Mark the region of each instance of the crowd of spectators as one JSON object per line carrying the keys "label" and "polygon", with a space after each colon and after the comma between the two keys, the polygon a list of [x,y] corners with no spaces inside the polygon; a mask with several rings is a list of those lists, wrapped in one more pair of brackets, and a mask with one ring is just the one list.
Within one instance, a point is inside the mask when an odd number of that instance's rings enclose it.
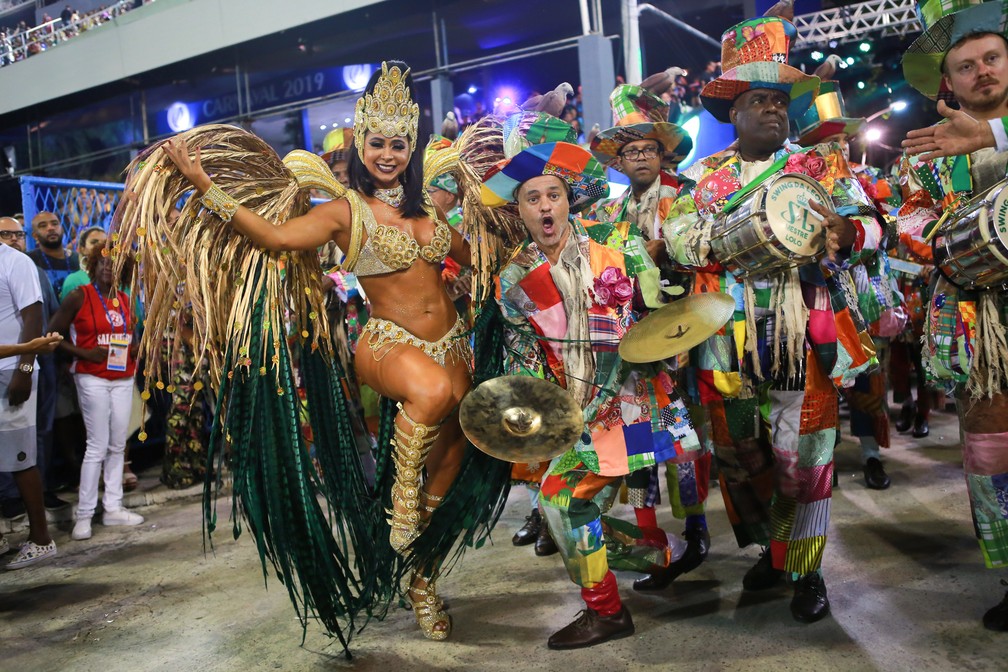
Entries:
{"label": "crowd of spectators", "polygon": [[39,25],[32,27],[25,21],[21,21],[17,26],[0,28],[0,68],[45,51],[82,33],[109,22],[133,8],[136,0],[120,0],[112,5],[104,5],[93,11],[85,13],[78,12],[71,5],[67,4],[56,19],[45,13]]}
{"label": "crowd of spectators", "polygon": [[[175,369],[169,372],[167,361],[156,363],[168,385],[159,382],[151,394],[140,397],[144,376],[152,374],[151,366],[138,366],[135,347],[144,326],[139,298],[130,295],[122,277],[116,278],[106,251],[107,231],[118,193],[76,187],[57,199],[59,205],[33,215],[29,226],[20,216],[0,217],[0,315],[5,316],[4,345],[23,344],[49,331],[64,335],[50,355],[0,358],[0,401],[0,432],[0,516],[9,519],[27,515],[30,535],[11,560],[3,563],[8,569],[22,568],[56,555],[56,546],[47,528],[45,512],[70,511],[71,505],[56,493],[78,490],[71,540],[84,541],[92,537],[92,519],[99,510],[99,481],[104,482],[100,521],[105,526],[142,524],[144,518],[124,507],[123,493],[137,486],[128,452],[131,446],[156,459],[162,449],[161,482],[174,490],[202,482],[206,471],[207,401],[201,392],[205,386],[188,344],[172,356]],[[145,405],[146,424],[129,435],[136,405]],[[179,328],[187,344],[191,341],[191,316],[180,310]],[[0,535],[0,556],[13,550],[5,537]],[[19,424],[6,421],[19,412]],[[35,248],[27,251],[28,238],[34,239]]]}

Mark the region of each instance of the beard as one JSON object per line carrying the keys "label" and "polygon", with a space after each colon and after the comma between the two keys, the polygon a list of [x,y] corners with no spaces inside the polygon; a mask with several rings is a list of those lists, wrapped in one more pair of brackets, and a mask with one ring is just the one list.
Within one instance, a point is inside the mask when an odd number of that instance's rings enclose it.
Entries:
{"label": "beard", "polygon": [[56,250],[62,248],[62,238],[56,238],[52,240],[46,239],[39,240],[40,246],[46,249],[51,250]]}
{"label": "beard", "polygon": [[985,113],[990,112],[1004,105],[1008,99],[1008,85],[1000,85],[989,93],[983,93],[971,90],[962,96],[957,96],[960,106],[965,110]]}

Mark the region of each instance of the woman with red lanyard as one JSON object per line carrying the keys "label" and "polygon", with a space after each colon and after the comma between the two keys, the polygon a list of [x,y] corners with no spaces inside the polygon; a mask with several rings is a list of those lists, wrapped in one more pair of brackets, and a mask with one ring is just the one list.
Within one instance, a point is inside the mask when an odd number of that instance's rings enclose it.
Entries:
{"label": "woman with red lanyard", "polygon": [[81,540],[91,538],[91,522],[97,503],[98,485],[104,464],[103,525],[140,525],[144,518],[122,507],[124,452],[133,400],[133,379],[136,363],[130,328],[130,298],[113,280],[112,263],[104,254],[88,255],[86,266],[92,282],[76,289],[67,296],[50,323],[50,329],[64,333],[69,330],[71,338],[62,342],[60,347],[74,356],[73,372],[87,435],[86,449],[81,470],[78,505],[72,539]]}

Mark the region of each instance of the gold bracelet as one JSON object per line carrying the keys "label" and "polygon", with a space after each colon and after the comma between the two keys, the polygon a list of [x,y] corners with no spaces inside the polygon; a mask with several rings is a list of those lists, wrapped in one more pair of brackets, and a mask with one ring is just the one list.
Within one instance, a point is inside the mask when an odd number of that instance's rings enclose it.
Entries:
{"label": "gold bracelet", "polygon": [[240,205],[213,183],[211,181],[211,185],[202,196],[200,200],[204,207],[218,215],[225,223],[230,221]]}

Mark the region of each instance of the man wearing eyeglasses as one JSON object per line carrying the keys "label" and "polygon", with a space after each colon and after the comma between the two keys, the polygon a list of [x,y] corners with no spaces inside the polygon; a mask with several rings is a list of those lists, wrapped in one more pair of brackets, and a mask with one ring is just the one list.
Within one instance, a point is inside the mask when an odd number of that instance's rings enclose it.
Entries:
{"label": "man wearing eyeglasses", "polygon": [[627,175],[631,184],[622,196],[602,203],[593,209],[593,218],[610,223],[629,221],[637,225],[645,238],[647,251],[657,263],[664,250],[660,230],[661,224],[682,187],[680,181],[672,174],[662,170],[662,165],[676,165],[692,150],[692,140],[679,126],[668,122],[669,104],[640,86],[620,85],[610,94],[610,102],[614,112],[615,126],[599,133],[591,142],[591,149],[596,158],[605,165]]}
{"label": "man wearing eyeglasses", "polygon": [[[642,86],[620,85],[609,95],[616,126],[599,133],[590,146],[597,160],[629,177],[630,185],[623,195],[596,207],[593,213],[594,218],[608,223],[631,222],[639,228],[645,240],[645,249],[661,270],[661,276],[654,279],[666,285],[667,294],[684,293],[685,279],[667,267],[668,259],[661,233],[661,226],[683,186],[675,175],[662,169],[663,165],[675,166],[692,150],[692,140],[679,126],[668,122],[669,104]],[[634,590],[661,590],[677,577],[698,567],[707,555],[710,543],[705,514],[711,454],[701,447],[696,451],[687,452],[666,465],[668,496],[674,516],[686,520],[685,540],[671,546],[671,562],[665,567],[634,582]],[[659,468],[655,465],[629,474],[626,479],[628,502],[633,506],[639,526],[645,531],[658,529],[655,507],[659,500]]]}
{"label": "man wearing eyeglasses", "polygon": [[67,253],[63,245],[64,231],[58,216],[51,212],[43,211],[36,214],[32,220],[31,230],[38,247],[28,254],[36,264],[46,272],[55,292],[59,297],[65,278],[80,268],[77,252]]}

